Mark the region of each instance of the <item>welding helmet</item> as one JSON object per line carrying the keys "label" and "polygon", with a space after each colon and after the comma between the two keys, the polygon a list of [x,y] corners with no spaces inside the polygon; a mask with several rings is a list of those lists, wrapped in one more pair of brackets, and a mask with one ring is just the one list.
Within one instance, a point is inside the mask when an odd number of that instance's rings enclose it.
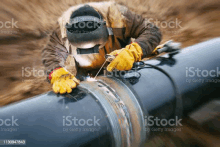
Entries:
{"label": "welding helmet", "polygon": [[106,23],[103,19],[103,18],[95,9],[88,5],[86,5],[82,7],[73,12],[70,18],[70,22],[66,24],[66,29],[67,37],[70,43],[77,48],[77,53],[79,54],[83,54],[98,53],[100,48],[104,47],[108,39],[109,34],[107,28]]}

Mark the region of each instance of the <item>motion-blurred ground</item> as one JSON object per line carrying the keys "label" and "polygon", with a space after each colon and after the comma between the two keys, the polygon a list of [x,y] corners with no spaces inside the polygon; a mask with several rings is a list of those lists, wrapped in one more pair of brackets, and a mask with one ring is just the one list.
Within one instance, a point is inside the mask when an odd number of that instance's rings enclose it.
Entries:
{"label": "motion-blurred ground", "polygon": [[[48,34],[52,31],[58,17],[68,8],[73,5],[89,2],[84,0],[6,0],[1,0],[0,3],[0,82],[1,80],[0,89],[0,106],[4,105],[42,93],[51,90],[51,85],[46,82],[40,70],[43,70],[40,54],[48,39]],[[216,37],[220,35],[220,16],[219,18],[220,10],[220,1],[218,0],[168,0],[132,0],[128,1],[124,0],[118,0],[117,2],[125,5],[135,12],[151,19],[153,23],[156,20],[160,21],[159,26],[163,33],[163,38],[162,42],[172,39],[181,42],[184,47]],[[25,68],[29,71],[33,69],[40,71],[37,76],[34,77],[32,71],[32,76],[28,77]],[[13,26],[13,27],[7,28],[2,24],[8,21],[16,23],[17,27]],[[165,25],[170,22],[180,23],[177,25],[173,28]]]}

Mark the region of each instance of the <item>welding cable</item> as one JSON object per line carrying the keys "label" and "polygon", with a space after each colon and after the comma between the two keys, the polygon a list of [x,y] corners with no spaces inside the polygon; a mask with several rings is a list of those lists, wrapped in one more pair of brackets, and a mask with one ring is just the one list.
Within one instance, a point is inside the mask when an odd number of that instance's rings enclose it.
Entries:
{"label": "welding cable", "polygon": [[141,61],[139,62],[143,64],[141,65],[137,65],[141,68],[146,68],[146,66],[149,66],[157,70],[158,70],[167,76],[170,80],[174,89],[174,91],[176,99],[175,104],[176,104],[175,115],[180,117],[181,119],[183,112],[182,97],[175,82],[174,83],[174,79],[170,76],[168,72],[167,72],[161,68],[160,68],[157,66],[146,63],[143,61]]}

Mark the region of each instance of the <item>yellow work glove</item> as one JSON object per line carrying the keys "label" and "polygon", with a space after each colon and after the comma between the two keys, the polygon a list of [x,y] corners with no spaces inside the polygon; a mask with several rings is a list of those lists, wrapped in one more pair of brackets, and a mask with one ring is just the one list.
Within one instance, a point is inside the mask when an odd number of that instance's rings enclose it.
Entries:
{"label": "yellow work glove", "polygon": [[55,69],[54,71],[50,73],[49,78],[50,79],[52,80],[50,81],[53,86],[52,85],[53,90],[55,93],[59,93],[62,94],[68,92],[66,93],[70,93],[72,92],[72,88],[77,88],[75,87],[79,84],[79,80],[76,79],[75,76],[74,76],[65,69],[63,68],[58,68],[60,69]]}
{"label": "yellow work glove", "polygon": [[141,47],[136,43],[131,43],[133,44],[128,45],[124,48],[119,50],[115,50],[109,54],[115,56],[115,59],[107,66],[107,70],[110,72],[114,69],[116,68],[118,70],[130,70],[132,67],[134,62],[136,62],[140,61],[143,54]]}

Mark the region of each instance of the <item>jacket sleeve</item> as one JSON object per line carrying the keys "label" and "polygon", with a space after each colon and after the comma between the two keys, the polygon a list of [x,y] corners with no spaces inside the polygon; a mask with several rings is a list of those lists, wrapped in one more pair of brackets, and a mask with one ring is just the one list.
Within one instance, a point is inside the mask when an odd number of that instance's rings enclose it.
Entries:
{"label": "jacket sleeve", "polygon": [[135,38],[135,42],[137,42],[141,47],[143,51],[143,57],[150,55],[157,45],[159,45],[160,42],[162,37],[160,30],[154,24],[150,22],[145,18],[139,15],[134,13],[129,10],[124,6],[120,5],[120,9],[122,12],[123,17],[124,15],[125,21],[125,27],[126,25],[125,32],[125,38],[129,38],[130,37]]}
{"label": "jacket sleeve", "polygon": [[63,44],[61,40],[61,36],[60,29],[57,24],[57,27],[52,33],[49,37],[49,41],[46,46],[42,51],[41,55],[43,64],[44,64],[47,75],[53,70],[56,68],[60,67],[64,67],[65,65],[65,61],[68,55],[68,52],[66,48]]}

